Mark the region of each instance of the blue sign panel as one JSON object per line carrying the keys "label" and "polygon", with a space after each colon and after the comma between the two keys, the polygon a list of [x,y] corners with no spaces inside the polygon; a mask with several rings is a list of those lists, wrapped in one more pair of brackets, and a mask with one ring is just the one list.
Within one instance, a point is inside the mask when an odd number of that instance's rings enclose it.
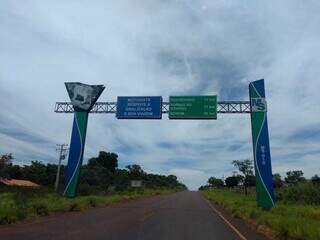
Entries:
{"label": "blue sign panel", "polygon": [[132,96],[126,97],[122,96],[117,98],[117,110],[116,117],[119,119],[161,119],[162,117],[162,97],[158,96]]}

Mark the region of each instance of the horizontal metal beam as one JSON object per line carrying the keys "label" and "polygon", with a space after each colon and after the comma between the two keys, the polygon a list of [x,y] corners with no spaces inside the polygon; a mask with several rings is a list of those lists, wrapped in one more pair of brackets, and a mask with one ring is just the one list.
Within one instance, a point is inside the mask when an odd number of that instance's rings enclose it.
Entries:
{"label": "horizontal metal beam", "polygon": [[[237,114],[250,113],[250,102],[248,101],[221,101],[217,103],[217,112],[220,113],[232,113]],[[90,113],[106,114],[109,113],[116,113],[117,103],[115,102],[97,102],[93,107]],[[69,102],[57,102],[54,111],[57,113],[73,113],[74,109],[71,103]],[[162,113],[168,113],[169,111],[169,102],[163,102],[162,105]]]}
{"label": "horizontal metal beam", "polygon": [[218,105],[217,113],[251,113],[250,101],[221,101],[217,103]]}

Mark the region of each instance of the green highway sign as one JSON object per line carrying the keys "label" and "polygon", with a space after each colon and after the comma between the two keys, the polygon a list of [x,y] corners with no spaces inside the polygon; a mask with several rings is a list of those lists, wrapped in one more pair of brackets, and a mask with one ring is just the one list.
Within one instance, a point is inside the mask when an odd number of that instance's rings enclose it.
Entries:
{"label": "green highway sign", "polygon": [[217,96],[213,95],[211,96],[170,96],[169,101],[169,118],[172,119],[217,119]]}

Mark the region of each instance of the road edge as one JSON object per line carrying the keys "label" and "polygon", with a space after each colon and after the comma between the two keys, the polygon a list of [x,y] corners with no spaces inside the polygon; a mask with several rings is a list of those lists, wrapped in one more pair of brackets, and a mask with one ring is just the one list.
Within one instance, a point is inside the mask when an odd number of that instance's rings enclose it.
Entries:
{"label": "road edge", "polygon": [[[291,238],[285,238],[282,236],[277,235],[271,228],[265,225],[256,224],[258,223],[252,219],[245,219],[241,217],[240,218],[236,218],[236,221],[241,220],[250,230],[254,231],[258,234],[263,236],[265,238],[271,240],[294,240]],[[203,198],[209,205],[212,209],[214,208],[219,216],[225,218],[223,215],[225,215],[229,216],[230,214],[230,218],[233,218],[231,213],[221,205],[214,202],[214,201],[207,199],[200,191],[200,194]],[[215,204],[221,209],[223,213],[216,208],[213,204]],[[230,222],[229,219],[228,222]]]}
{"label": "road edge", "polygon": [[228,226],[232,229],[241,240],[248,240],[237,228],[222,215],[222,213],[215,208],[208,199],[207,199],[201,194],[200,194],[204,201],[208,204],[212,211],[216,213]]}

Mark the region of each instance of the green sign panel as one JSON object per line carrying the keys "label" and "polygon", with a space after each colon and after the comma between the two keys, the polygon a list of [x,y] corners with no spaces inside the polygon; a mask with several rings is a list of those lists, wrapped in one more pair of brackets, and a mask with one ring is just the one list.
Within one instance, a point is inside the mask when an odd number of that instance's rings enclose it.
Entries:
{"label": "green sign panel", "polygon": [[169,111],[169,118],[172,119],[217,119],[217,96],[170,96],[169,103],[170,104]]}

